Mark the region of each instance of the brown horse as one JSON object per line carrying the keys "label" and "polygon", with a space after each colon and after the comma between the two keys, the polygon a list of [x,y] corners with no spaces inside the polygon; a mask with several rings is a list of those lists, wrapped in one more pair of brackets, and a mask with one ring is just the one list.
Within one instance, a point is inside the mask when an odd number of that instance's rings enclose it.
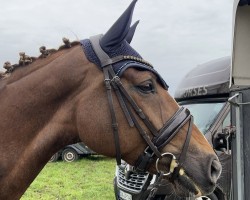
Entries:
{"label": "brown horse", "polygon": [[[164,177],[172,184],[175,191],[179,196],[187,196],[190,192],[198,196],[212,192],[221,171],[221,167],[217,157],[210,145],[192,122],[192,118],[188,111],[179,107],[173,98],[167,93],[167,86],[160,76],[149,63],[145,62],[140,56],[129,44],[136,26],[130,27],[132,13],[136,0],[129,7],[108,32],[101,39],[85,40],[80,45],[60,50],[44,58],[39,58],[30,65],[17,68],[10,76],[0,80],[0,183],[0,199],[8,200],[19,199],[53,154],[66,145],[82,141],[95,151],[106,156],[116,157],[119,164],[121,158],[142,170],[147,170],[153,173],[170,172]],[[104,62],[97,45],[111,58]],[[156,159],[158,164],[154,165]],[[149,155],[149,159],[144,159]]]}

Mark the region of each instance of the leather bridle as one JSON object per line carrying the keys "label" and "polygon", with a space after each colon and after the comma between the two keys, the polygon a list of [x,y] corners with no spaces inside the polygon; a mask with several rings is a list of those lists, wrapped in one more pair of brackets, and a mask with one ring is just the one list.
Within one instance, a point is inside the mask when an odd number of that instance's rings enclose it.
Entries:
{"label": "leather bridle", "polygon": [[[112,65],[118,62],[127,60],[141,63],[150,67],[152,67],[149,63],[140,58],[129,56],[118,56],[111,58],[103,51],[99,43],[101,35],[90,37],[90,41],[93,48],[101,63],[101,67],[104,74],[104,80],[107,93],[109,107],[111,116],[113,133],[114,137],[116,152],[116,157],[117,165],[121,166],[121,157],[119,137],[118,125],[113,102],[112,90],[114,90],[120,105],[125,115],[130,127],[136,127],[139,133],[148,145],[144,152],[139,157],[134,167],[139,171],[146,171],[154,159],[157,158],[156,169],[160,171],[158,168],[158,161],[164,157],[170,155],[172,155],[172,160],[176,157],[170,153],[161,153],[162,148],[167,145],[185,124],[189,122],[188,130],[181,154],[178,159],[178,163],[173,170],[167,173],[164,173],[164,175],[172,174],[172,178],[178,176],[180,170],[184,163],[192,132],[193,118],[188,109],[181,107],[178,110],[163,126],[159,132],[129,94],[124,87],[119,77],[115,73]],[[135,113],[140,118],[153,136],[152,140],[147,133],[141,126],[136,118]]]}

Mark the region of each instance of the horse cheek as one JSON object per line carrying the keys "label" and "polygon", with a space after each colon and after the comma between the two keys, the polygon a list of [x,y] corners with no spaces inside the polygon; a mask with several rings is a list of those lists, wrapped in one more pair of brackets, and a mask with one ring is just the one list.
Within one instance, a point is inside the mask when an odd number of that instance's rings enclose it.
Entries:
{"label": "horse cheek", "polygon": [[84,106],[86,107],[82,106],[87,103],[83,103],[81,107],[81,104],[77,110],[77,116],[76,118],[77,128],[80,140],[82,141],[89,147],[94,151],[98,153],[112,156],[114,151],[114,149],[112,149],[112,141],[110,141],[110,138],[113,138],[112,134],[111,123],[109,115],[109,110],[105,109],[105,106],[94,105]]}

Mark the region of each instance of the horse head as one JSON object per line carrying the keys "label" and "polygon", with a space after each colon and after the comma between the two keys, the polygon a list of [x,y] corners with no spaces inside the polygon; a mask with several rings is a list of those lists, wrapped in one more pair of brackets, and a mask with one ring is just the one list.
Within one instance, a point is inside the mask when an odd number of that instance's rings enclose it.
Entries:
{"label": "horse head", "polygon": [[[109,113],[109,117],[102,121],[114,127],[108,132],[114,134],[111,147],[109,148],[116,149],[116,158],[119,166],[121,158],[122,158],[134,166],[138,170],[143,171],[148,170],[153,173],[157,173],[161,174],[172,183],[178,195],[185,196],[191,193],[198,195],[206,194],[212,192],[215,187],[216,182],[221,172],[221,166],[217,157],[212,148],[202,134],[193,123],[193,117],[187,109],[178,106],[174,99],[168,94],[168,86],[158,72],[154,69],[152,65],[146,61],[130,46],[138,21],[131,27],[132,15],[137,0],[134,0],[127,9],[108,31],[103,35],[98,35],[86,40],[81,41],[83,49],[89,61],[98,66],[104,73],[104,80],[107,92],[107,98],[104,104],[110,109],[105,111]],[[103,152],[115,156],[110,149],[110,152]],[[103,138],[107,134],[103,133]],[[113,88],[113,94],[110,92]],[[102,151],[106,151],[101,147]]]}

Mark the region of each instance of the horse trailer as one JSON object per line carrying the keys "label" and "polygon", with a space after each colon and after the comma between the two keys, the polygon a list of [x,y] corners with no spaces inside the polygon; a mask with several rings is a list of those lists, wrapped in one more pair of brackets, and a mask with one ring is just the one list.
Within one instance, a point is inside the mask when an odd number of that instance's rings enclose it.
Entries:
{"label": "horse trailer", "polygon": [[60,159],[60,158],[64,161],[69,162],[73,162],[79,159],[79,157],[84,156],[92,155],[96,153],[95,152],[88,148],[84,143],[80,142],[81,143],[77,143],[70,145],[65,146],[65,147],[57,152],[50,158],[49,162],[54,162]]}

